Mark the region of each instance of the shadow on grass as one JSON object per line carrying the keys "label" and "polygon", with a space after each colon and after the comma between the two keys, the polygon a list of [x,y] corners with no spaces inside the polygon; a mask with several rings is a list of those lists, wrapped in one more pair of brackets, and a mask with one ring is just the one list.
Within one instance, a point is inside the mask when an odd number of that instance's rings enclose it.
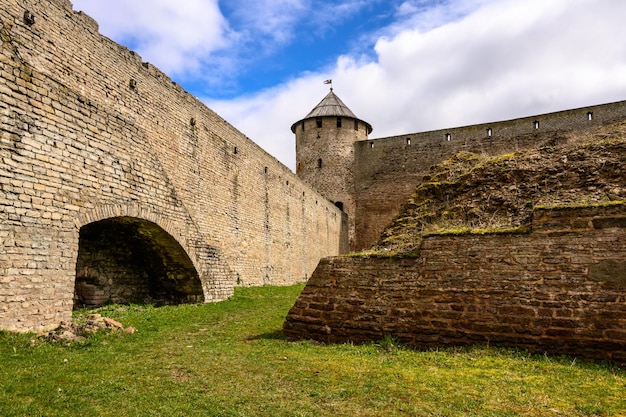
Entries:
{"label": "shadow on grass", "polygon": [[282,329],[281,329],[270,332],[263,333],[261,334],[248,337],[247,340],[251,341],[254,340],[286,340]]}

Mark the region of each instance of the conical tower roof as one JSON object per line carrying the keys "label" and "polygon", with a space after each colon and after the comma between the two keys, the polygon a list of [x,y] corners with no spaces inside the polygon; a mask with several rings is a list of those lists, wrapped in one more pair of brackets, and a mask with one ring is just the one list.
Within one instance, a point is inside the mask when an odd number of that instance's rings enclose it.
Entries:
{"label": "conical tower roof", "polygon": [[332,87],[330,91],[319,104],[312,109],[305,117],[292,125],[291,129],[294,134],[297,125],[304,120],[320,117],[345,117],[355,119],[361,121],[367,126],[368,134],[372,132],[372,126],[368,123],[358,118],[343,102],[333,91]]}

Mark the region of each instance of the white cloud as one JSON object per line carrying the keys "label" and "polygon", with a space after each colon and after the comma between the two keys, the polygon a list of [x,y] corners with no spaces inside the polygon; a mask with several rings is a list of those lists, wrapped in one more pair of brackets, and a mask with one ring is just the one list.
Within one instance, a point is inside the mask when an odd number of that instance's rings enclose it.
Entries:
{"label": "white cloud", "polygon": [[[338,59],[334,67],[305,75],[270,90],[228,102],[209,102],[210,106],[267,150],[293,169],[294,162],[294,139],[289,127],[318,103],[327,92],[322,80],[333,77],[335,91],[356,114],[373,125],[376,137],[500,120],[626,99],[626,24],[626,3],[621,0],[546,0],[472,1],[447,1],[435,9],[411,8],[407,1],[402,8],[402,26],[394,25],[394,37],[379,39],[375,47],[376,61],[363,62],[357,57],[345,56]],[[420,19],[436,19],[421,24]]]}
{"label": "white cloud", "polygon": [[230,8],[232,18],[241,32],[246,32],[252,39],[256,36],[262,36],[267,37],[280,44],[287,42],[294,36],[294,27],[299,19],[307,12],[308,8],[304,0],[232,0],[223,6]]}
{"label": "white cloud", "polygon": [[[339,57],[331,67],[314,69],[311,73],[295,74],[291,80],[267,90],[228,101],[206,101],[211,107],[292,169],[295,161],[293,135],[289,129],[292,123],[305,116],[327,93],[323,80],[333,78],[336,92],[357,115],[374,126],[372,138],[498,120],[626,99],[626,3],[622,0],[407,0],[394,1],[383,12],[395,20],[386,27],[358,34],[364,42],[351,54]],[[353,13],[384,2],[380,0],[345,0],[341,2],[304,0],[232,0],[219,7],[218,0],[153,0],[149,3],[123,0],[73,0],[74,6],[97,18],[103,33],[135,49],[141,56],[175,78],[199,77],[209,85],[223,85],[239,71],[252,69],[255,56],[272,54],[272,49],[332,30],[336,22]],[[364,50],[374,37],[374,50]]]}
{"label": "white cloud", "polygon": [[259,62],[274,55],[282,49],[305,38],[310,42],[333,27],[335,23],[347,18],[372,2],[368,0],[232,0],[225,2],[214,0],[152,0],[148,2],[120,0],[97,1],[93,0],[73,0],[75,9],[83,11],[96,18],[100,25],[100,32],[134,50],[146,61],[150,62],[182,84],[193,83],[206,91],[227,92],[238,89],[237,79],[238,75],[251,73]]}
{"label": "white cloud", "polygon": [[96,16],[100,27],[100,32],[124,44],[129,45],[140,55],[170,75],[196,72],[211,53],[224,48],[230,43],[229,36],[231,36],[227,23],[220,11],[216,0],[152,0],[148,2],[121,0],[93,1],[84,0],[73,0],[74,9],[83,11],[92,16]]}

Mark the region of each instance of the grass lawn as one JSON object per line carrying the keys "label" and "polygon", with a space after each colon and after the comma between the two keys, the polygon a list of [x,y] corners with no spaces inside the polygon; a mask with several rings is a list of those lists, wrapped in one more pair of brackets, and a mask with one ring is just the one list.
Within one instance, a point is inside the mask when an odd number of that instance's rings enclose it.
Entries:
{"label": "grass lawn", "polygon": [[281,324],[303,285],[285,287],[238,288],[230,300],[218,303],[155,308],[148,306],[112,306],[101,309],[100,313],[138,329],[134,334],[101,333],[81,342],[74,342],[66,346],[40,341],[32,343],[33,335],[0,332],[0,416],[348,416],[626,416],[626,372],[608,364],[595,364],[564,357],[549,357],[493,347],[478,347],[419,352],[397,346],[390,340],[364,346],[315,344],[308,342],[290,343],[282,339]]}

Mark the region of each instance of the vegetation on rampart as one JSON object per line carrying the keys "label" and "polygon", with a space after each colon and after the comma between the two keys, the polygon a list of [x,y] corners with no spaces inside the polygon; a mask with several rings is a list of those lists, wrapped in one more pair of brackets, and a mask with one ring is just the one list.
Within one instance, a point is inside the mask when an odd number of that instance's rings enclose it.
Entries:
{"label": "vegetation on rampart", "polygon": [[604,204],[626,200],[626,172],[623,168],[626,164],[626,122],[620,122],[595,129],[587,133],[569,133],[556,145],[521,151],[494,157],[461,151],[451,158],[431,168],[431,173],[416,189],[399,214],[385,230],[372,250],[361,253],[370,256],[382,256],[386,254],[406,255],[417,254],[423,237],[431,234],[478,233],[517,233],[527,231],[530,225],[533,209],[539,206],[550,207],[567,206],[572,207]]}

